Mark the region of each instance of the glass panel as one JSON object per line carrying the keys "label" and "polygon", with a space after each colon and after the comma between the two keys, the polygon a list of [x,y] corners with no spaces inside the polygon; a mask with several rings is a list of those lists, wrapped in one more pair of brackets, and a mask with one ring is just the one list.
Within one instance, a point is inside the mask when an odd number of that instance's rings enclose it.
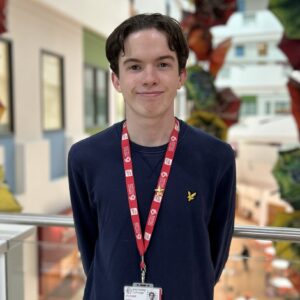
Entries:
{"label": "glass panel", "polygon": [[62,129],[63,127],[62,87],[62,63],[61,59],[53,55],[47,54],[43,54],[42,58],[43,64],[43,102],[43,124],[44,130],[53,130]]}
{"label": "glass panel", "polygon": [[11,105],[10,103],[11,99],[9,85],[10,87],[9,61],[9,50],[8,45],[5,41],[0,41],[0,134],[5,132],[9,132],[11,127],[11,118],[10,113]]}
{"label": "glass panel", "polygon": [[54,227],[39,228],[38,256],[39,256],[38,268],[39,272],[39,299],[47,300],[68,299],[76,300],[83,299],[83,291],[86,278],[83,270],[79,252],[77,246],[75,232],[74,228]]}
{"label": "glass panel", "polygon": [[242,103],[240,111],[240,115],[242,116],[255,115],[257,112],[257,107],[256,96],[242,96],[241,99],[242,99]]}
{"label": "glass panel", "polygon": [[271,104],[269,101],[265,103],[265,114],[271,114]]}
{"label": "glass panel", "polygon": [[97,124],[98,126],[103,127],[107,125],[107,114],[108,110],[107,103],[108,103],[107,98],[107,75],[106,71],[97,69],[96,84],[97,84],[96,88],[97,106]]}
{"label": "glass panel", "polygon": [[290,112],[290,102],[276,102],[275,105],[275,112],[276,114],[280,114],[285,113],[285,114]]}
{"label": "glass panel", "polygon": [[94,82],[93,69],[89,67],[86,67],[84,72],[84,76],[85,106],[85,126],[86,128],[90,128],[95,126],[95,115],[94,94]]}
{"label": "glass panel", "polygon": [[253,12],[249,11],[245,11],[243,15],[243,20],[245,24],[251,24],[255,23],[255,14]]}
{"label": "glass panel", "polygon": [[108,103],[107,80],[107,71],[99,69],[92,67],[86,67],[85,70],[85,127],[89,133],[94,133],[95,128],[96,132],[103,128],[107,126],[108,120]]}
{"label": "glass panel", "polygon": [[[215,289],[215,300],[225,300],[229,299],[240,300],[252,300],[256,299],[263,300],[271,299],[275,300],[288,299],[299,299],[300,295],[300,251],[298,257],[289,255],[283,257],[283,253],[280,254],[275,242],[262,240],[244,239],[239,239],[235,238],[233,240],[230,252],[230,256],[223,272],[220,280]],[[288,250],[290,249],[297,244],[289,244]]]}
{"label": "glass panel", "polygon": [[10,233],[15,234],[19,233],[13,230],[7,233],[1,229],[2,223],[0,226],[0,240],[8,241],[6,250],[0,249],[0,277],[7,295],[6,300],[69,300],[82,300],[86,278],[83,270],[79,252],[77,247],[74,228],[69,227],[44,227],[34,231],[33,235],[24,238],[16,237],[10,239]]}
{"label": "glass panel", "polygon": [[[43,227],[35,231],[30,230],[30,236],[21,238],[15,225],[4,225],[0,224],[0,241],[11,240],[6,251],[0,244],[0,277],[5,283],[8,295],[8,300],[17,299],[44,300],[82,300],[86,280],[76,242],[75,229],[70,227]],[[234,238],[231,246],[229,259],[224,269],[220,280],[215,289],[215,300],[265,300],[269,299],[276,300],[295,300],[300,298],[300,244],[286,242],[277,242],[262,240]],[[22,230],[27,228],[32,226],[20,226]],[[4,264],[2,259],[6,260]]]}
{"label": "glass panel", "polygon": [[246,7],[246,5],[245,0],[238,0],[237,3],[237,5],[238,11],[242,11],[241,12],[245,11]]}

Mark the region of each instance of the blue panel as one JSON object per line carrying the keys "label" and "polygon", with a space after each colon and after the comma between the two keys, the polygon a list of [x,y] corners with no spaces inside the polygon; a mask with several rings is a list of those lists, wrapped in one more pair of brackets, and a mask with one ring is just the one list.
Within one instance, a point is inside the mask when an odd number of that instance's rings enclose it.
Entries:
{"label": "blue panel", "polygon": [[66,152],[65,135],[64,131],[52,131],[54,132],[50,132],[44,133],[44,138],[45,138],[49,141],[50,149],[50,170],[51,174],[50,175],[51,179],[55,179],[61,177],[66,176]]}
{"label": "blue panel", "polygon": [[11,136],[7,137],[0,137],[0,144],[4,149],[4,159],[5,177],[6,181],[9,185],[10,189],[14,194],[15,190],[15,147],[14,138]]}
{"label": "blue panel", "polygon": [[238,0],[237,3],[237,11],[244,12],[246,9],[246,4],[245,0]]}
{"label": "blue panel", "polygon": [[238,57],[243,57],[245,54],[245,50],[244,46],[240,45],[237,45],[235,48],[235,55]]}

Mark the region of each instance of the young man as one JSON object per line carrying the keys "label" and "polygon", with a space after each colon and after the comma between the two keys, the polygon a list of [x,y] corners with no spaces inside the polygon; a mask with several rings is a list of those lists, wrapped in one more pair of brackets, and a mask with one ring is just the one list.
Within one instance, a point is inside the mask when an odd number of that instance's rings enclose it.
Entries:
{"label": "young man", "polygon": [[[178,89],[183,85],[186,77],[185,67],[188,56],[188,47],[179,25],[174,19],[158,14],[133,16],[117,27],[107,40],[106,52],[112,71],[112,81],[115,88],[123,94],[126,110],[126,121],[118,123],[107,129],[74,145],[69,152],[69,178],[71,198],[79,247],[85,272],[87,276],[84,300],[146,299],[150,291],[166,300],[213,300],[213,290],[226,261],[233,230],[235,187],[235,170],[234,155],[230,146],[203,132],[193,128],[174,117],[174,98]],[[136,286],[131,287],[133,282],[151,283],[154,287]]]}

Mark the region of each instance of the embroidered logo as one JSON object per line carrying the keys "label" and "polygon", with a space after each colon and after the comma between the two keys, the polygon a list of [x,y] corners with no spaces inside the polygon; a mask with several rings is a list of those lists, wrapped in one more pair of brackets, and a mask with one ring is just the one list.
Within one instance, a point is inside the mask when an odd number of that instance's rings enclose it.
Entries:
{"label": "embroidered logo", "polygon": [[187,199],[189,203],[190,202],[195,199],[195,198],[197,194],[196,192],[192,193],[193,192],[188,191]]}

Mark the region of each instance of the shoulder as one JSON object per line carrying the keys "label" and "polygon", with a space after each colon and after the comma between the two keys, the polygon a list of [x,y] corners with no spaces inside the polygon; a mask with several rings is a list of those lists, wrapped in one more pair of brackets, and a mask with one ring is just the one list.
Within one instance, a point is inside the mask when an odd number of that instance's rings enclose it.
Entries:
{"label": "shoulder", "polygon": [[184,130],[182,138],[182,143],[184,146],[185,151],[187,151],[190,155],[204,158],[208,161],[214,161],[215,163],[219,163],[223,165],[227,163],[233,163],[235,158],[234,152],[231,146],[227,143],[205,132],[200,129],[193,127],[189,125],[182,121],[182,126]]}
{"label": "shoulder", "polygon": [[69,151],[68,158],[69,162],[72,161],[81,161],[87,158],[94,158],[96,155],[98,158],[102,155],[103,156],[107,152],[112,151],[110,150],[116,148],[120,142],[118,131],[119,132],[123,122],[119,122],[98,133],[79,141],[72,145]]}

